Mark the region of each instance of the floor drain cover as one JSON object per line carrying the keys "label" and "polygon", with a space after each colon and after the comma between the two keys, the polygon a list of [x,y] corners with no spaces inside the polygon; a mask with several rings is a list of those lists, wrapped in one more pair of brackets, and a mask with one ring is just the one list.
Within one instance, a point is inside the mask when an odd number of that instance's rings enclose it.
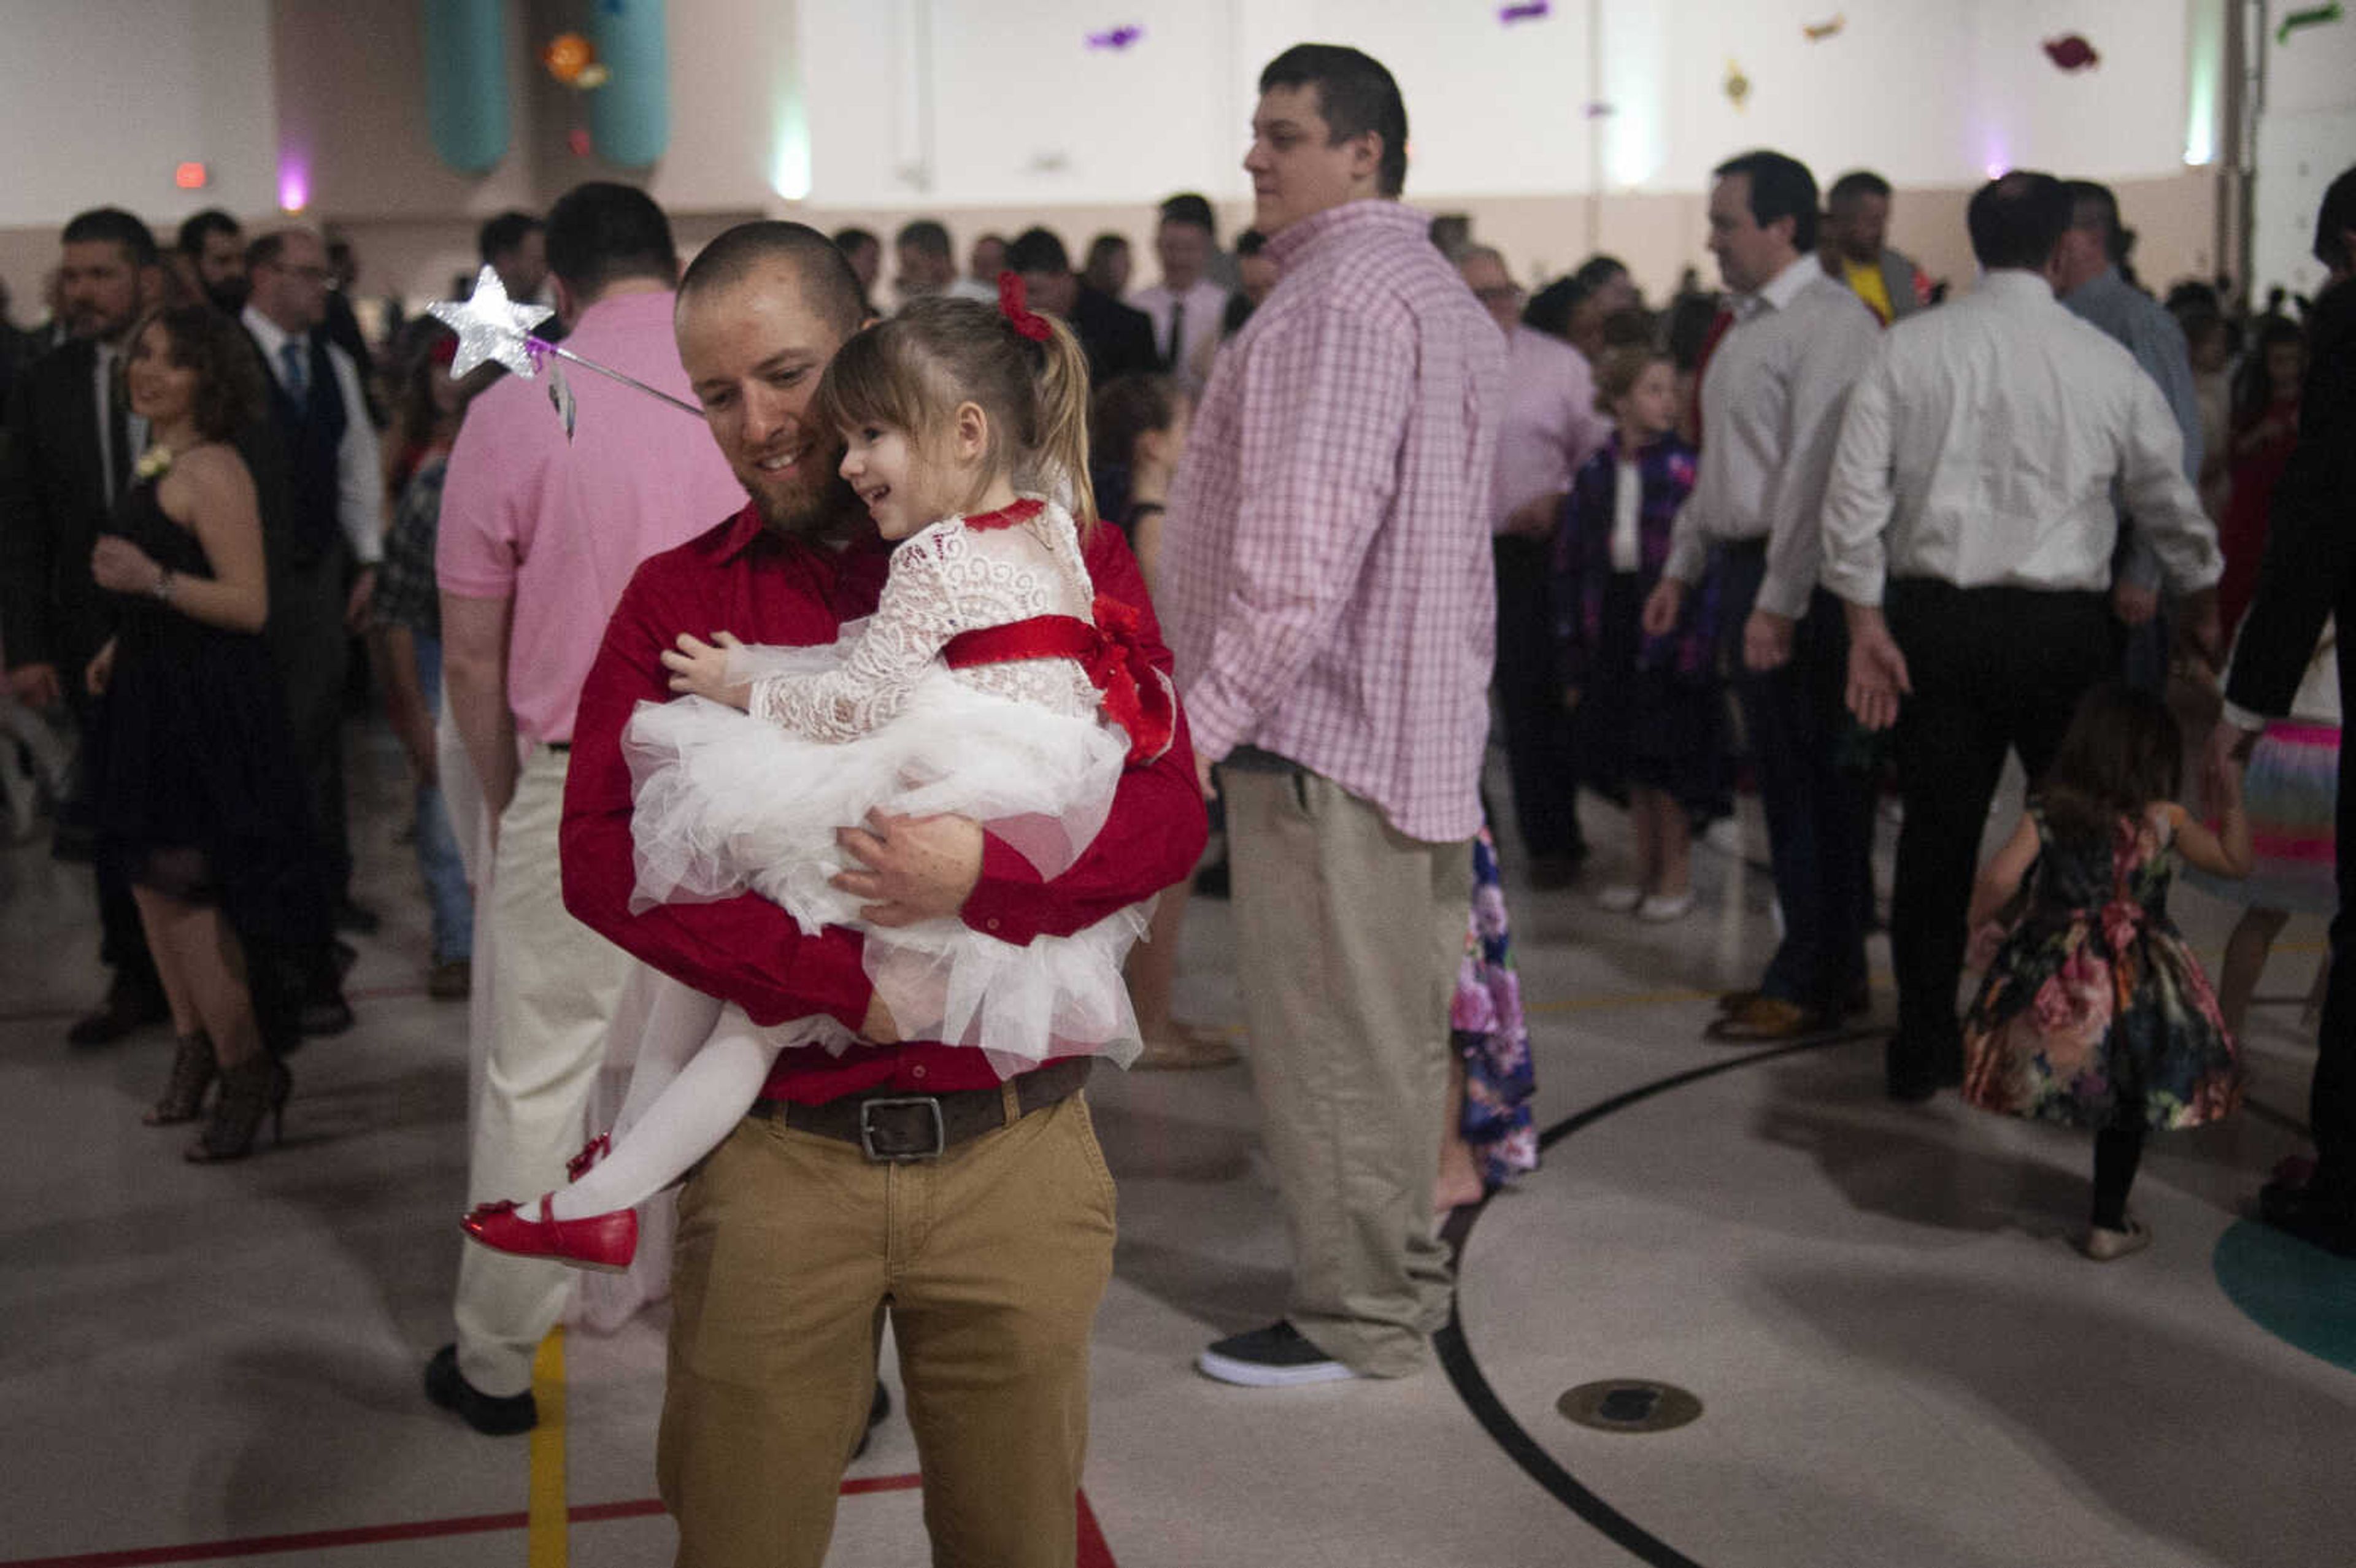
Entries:
{"label": "floor drain cover", "polygon": [[1677,1428],[1697,1420],[1702,1413],[1702,1403],[1691,1393],[1667,1384],[1643,1380],[1617,1379],[1583,1384],[1567,1391],[1557,1402],[1558,1412],[1574,1423],[1595,1430],[1622,1433],[1653,1433]]}

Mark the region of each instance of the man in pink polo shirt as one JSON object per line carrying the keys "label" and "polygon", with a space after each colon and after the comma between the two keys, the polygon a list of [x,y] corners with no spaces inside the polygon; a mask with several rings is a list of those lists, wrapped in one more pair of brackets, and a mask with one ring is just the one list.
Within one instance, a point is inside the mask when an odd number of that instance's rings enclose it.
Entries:
{"label": "man in pink polo shirt", "polygon": [[[511,378],[475,400],[450,459],[437,551],[449,700],[493,826],[492,864],[480,897],[478,977],[490,983],[489,1039],[477,1040],[468,1202],[554,1188],[582,1138],[584,1106],[602,1059],[603,1034],[630,964],[627,955],[564,912],[560,887],[558,829],[577,700],[610,614],[640,560],[691,539],[744,503],[744,491],[695,421],[595,375],[574,376],[578,438],[568,438],[543,383]],[[569,348],[683,398],[690,392],[671,329],[678,259],[666,217],[645,193],[618,184],[587,183],[566,194],[548,215],[547,251]],[[455,1305],[457,1338],[427,1366],[427,1392],[486,1434],[525,1432],[537,1421],[529,1385],[534,1349],[559,1316],[573,1276],[562,1264],[465,1248]]]}

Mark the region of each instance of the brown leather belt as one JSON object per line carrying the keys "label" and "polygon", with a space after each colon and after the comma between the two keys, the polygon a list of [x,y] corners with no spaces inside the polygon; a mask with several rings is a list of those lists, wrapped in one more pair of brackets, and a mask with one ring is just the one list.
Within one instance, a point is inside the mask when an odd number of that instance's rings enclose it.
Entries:
{"label": "brown leather belt", "polygon": [[858,1146],[872,1161],[904,1162],[937,1158],[949,1147],[1008,1125],[1028,1114],[1065,1100],[1083,1087],[1095,1063],[1094,1057],[1057,1058],[994,1089],[956,1091],[932,1095],[906,1095],[888,1092],[846,1096],[814,1105],[762,1097],[755,1102],[748,1114],[768,1119],[782,1119],[788,1127]]}

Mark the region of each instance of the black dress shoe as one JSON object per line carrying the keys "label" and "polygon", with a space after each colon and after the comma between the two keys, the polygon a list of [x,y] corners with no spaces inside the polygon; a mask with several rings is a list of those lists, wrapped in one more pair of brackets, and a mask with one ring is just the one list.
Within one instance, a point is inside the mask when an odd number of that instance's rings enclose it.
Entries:
{"label": "black dress shoe", "polygon": [[2271,1182],[2260,1191],[2259,1217],[2267,1225],[2340,1256],[2356,1258],[2356,1206],[2318,1193],[2312,1187],[2295,1188]]}
{"label": "black dress shoe", "polygon": [[97,1010],[75,1021],[67,1030],[67,1042],[79,1048],[109,1044],[142,1028],[166,1021],[169,1017],[169,1008],[159,990],[118,982],[111,987],[103,1004]]}
{"label": "black dress shoe", "polygon": [[334,912],[333,922],[337,930],[362,935],[373,935],[380,927],[380,917],[374,912],[354,901],[348,897],[338,902]]}
{"label": "black dress shoe", "polygon": [[353,1010],[339,992],[306,998],[297,1013],[297,1031],[300,1038],[327,1037],[338,1035],[350,1029],[356,1021]]}
{"label": "black dress shoe", "polygon": [[864,1430],[851,1455],[853,1460],[862,1457],[870,1446],[874,1430],[888,1417],[891,1408],[891,1402],[887,1388],[879,1381],[876,1384]]}
{"label": "black dress shoe", "polygon": [[457,1368],[455,1345],[443,1346],[427,1363],[423,1379],[425,1393],[433,1403],[457,1414],[477,1432],[492,1436],[512,1435],[530,1432],[537,1424],[536,1402],[529,1390],[514,1396],[494,1397],[477,1391]]}
{"label": "black dress shoe", "polygon": [[1527,874],[1529,883],[1534,891],[1551,891],[1569,889],[1576,883],[1588,855],[1587,848],[1580,846],[1572,851],[1532,857],[1528,864]]}

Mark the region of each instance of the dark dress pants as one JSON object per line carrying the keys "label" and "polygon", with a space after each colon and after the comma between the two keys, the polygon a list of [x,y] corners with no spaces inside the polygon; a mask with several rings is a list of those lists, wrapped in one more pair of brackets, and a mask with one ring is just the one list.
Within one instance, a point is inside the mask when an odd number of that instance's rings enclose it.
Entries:
{"label": "dark dress pants", "polygon": [[1569,716],[1564,709],[1549,587],[1551,545],[1548,540],[1502,535],[1493,541],[1496,582],[1496,643],[1494,681],[1504,729],[1517,830],[1526,854],[1532,858],[1580,858],[1587,851],[1575,810],[1576,784]]}
{"label": "dark dress pants", "polygon": [[[2337,808],[2339,911],[2330,930],[2332,964],[2319,1030],[2319,1054],[2310,1093],[2309,1119],[2319,1155],[2315,1190],[2333,1197],[2344,1212],[2356,1216],[2356,793],[2346,782],[2356,778],[2356,731],[2343,730],[2340,763],[2342,783]],[[2356,645],[2342,642],[2340,651],[2341,690],[2348,691],[2356,670]]]}
{"label": "dark dress pants", "polygon": [[2008,752],[2017,752],[2032,785],[2046,773],[2085,691],[2117,674],[2121,643],[2105,595],[1997,587],[1964,590],[1933,579],[1892,581],[1885,606],[1890,627],[1907,662],[1913,692],[1902,703],[1896,746],[1905,818],[1898,846],[1890,923],[1892,955],[1900,997],[1900,1022],[1886,1056],[1891,1087],[1912,1090],[1960,1079],[1962,1042],[1956,999],[1967,939],[1965,922],[1990,806]]}
{"label": "dark dress pants", "polygon": [[1752,673],[1741,660],[1742,634],[1764,575],[1764,544],[1743,543],[1722,550],[1724,644],[1769,833],[1771,869],[1784,923],[1784,935],[1760,984],[1764,995],[1815,1009],[1837,1008],[1867,977],[1865,942],[1873,899],[1869,870],[1871,791],[1865,776],[1840,765],[1841,742],[1847,722],[1845,702],[1847,638],[1840,603],[1820,590],[1795,629],[1792,658],[1779,670]]}
{"label": "dark dress pants", "polygon": [[333,908],[348,901],[352,865],[347,825],[342,731],[350,646],[343,621],[349,588],[347,553],[341,542],[317,560],[290,564],[273,580],[267,641],[285,690],[297,762],[301,769]]}

